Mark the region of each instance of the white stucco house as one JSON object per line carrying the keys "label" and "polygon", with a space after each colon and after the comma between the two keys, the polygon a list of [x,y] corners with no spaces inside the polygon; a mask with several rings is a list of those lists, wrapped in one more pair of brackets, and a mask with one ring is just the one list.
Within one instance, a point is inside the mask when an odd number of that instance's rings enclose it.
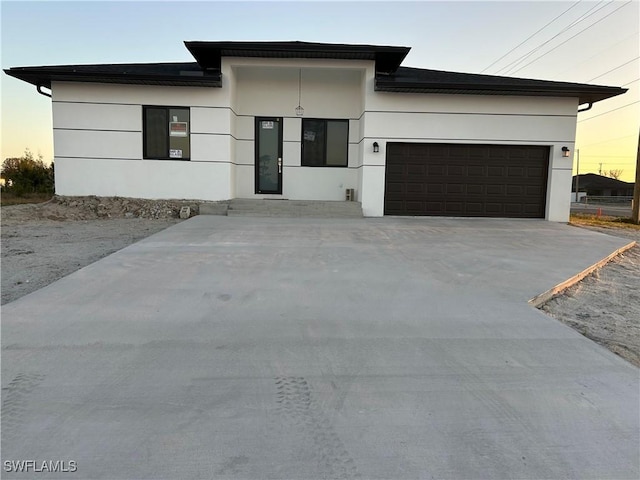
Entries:
{"label": "white stucco house", "polygon": [[544,218],[555,222],[568,220],[577,112],[597,102],[626,92],[625,88],[501,77],[401,67],[410,47],[292,42],[188,42],[184,43],[196,62],[15,67],[4,72],[52,93],[56,194],[216,200],[239,198],[271,198],[305,200],[345,200],[345,191],[352,189],[366,216],[399,215],[428,215]]}

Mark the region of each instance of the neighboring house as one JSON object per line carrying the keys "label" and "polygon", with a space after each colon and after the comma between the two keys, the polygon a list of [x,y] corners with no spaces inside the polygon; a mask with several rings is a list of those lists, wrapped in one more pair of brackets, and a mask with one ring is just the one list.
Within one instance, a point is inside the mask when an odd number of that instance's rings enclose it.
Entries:
{"label": "neighboring house", "polygon": [[353,188],[366,216],[416,215],[532,217],[565,222],[569,217],[572,157],[563,155],[563,146],[573,151],[578,105],[594,103],[626,92],[622,88],[407,68],[401,66],[409,47],[292,42],[184,42],[197,62],[19,67],[4,70],[9,75],[52,91],[56,192],[61,195],[88,195],[215,200],[238,198],[271,198],[319,200],[345,200],[345,191]]}
{"label": "neighboring house", "polygon": [[634,190],[634,183],[621,181],[616,179],[592,173],[582,174],[573,177],[572,190],[575,193],[576,181],[576,177],[578,177],[578,187],[581,192],[586,192],[586,196],[627,196],[632,197]]}

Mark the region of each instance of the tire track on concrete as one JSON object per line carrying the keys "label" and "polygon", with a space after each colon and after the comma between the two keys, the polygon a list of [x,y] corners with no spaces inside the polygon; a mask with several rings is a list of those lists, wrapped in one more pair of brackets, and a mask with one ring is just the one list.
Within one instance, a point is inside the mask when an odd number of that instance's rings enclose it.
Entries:
{"label": "tire track on concrete", "polygon": [[287,377],[275,377],[277,410],[279,414],[310,439],[314,447],[314,454],[317,458],[319,474],[322,478],[343,480],[360,477],[354,462],[332,425],[314,399],[312,390],[307,380],[303,377],[285,376]]}
{"label": "tire track on concrete", "polygon": [[2,388],[2,402],[0,414],[1,416],[2,438],[4,445],[10,439],[19,438],[24,419],[28,410],[28,397],[33,390],[44,380],[45,376],[40,374],[26,373],[19,373],[7,386]]}

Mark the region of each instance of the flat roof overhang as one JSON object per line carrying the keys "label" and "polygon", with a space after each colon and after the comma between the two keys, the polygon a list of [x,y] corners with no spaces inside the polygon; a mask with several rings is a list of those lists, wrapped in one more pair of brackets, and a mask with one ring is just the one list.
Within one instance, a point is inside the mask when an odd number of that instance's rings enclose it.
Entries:
{"label": "flat roof overhang", "polygon": [[[481,77],[470,74],[459,74],[455,75],[465,76],[469,79],[465,82],[445,81],[423,81],[412,79],[394,78],[394,76],[376,75],[374,89],[379,92],[452,94],[475,95],[535,96],[560,97],[573,97],[579,99],[579,104],[593,103],[626,93],[627,89],[616,87],[535,80],[519,79],[511,79],[507,77],[494,77],[483,75],[481,79],[474,81],[474,77]],[[450,76],[451,72],[442,72],[442,73]],[[432,74],[438,72],[423,70]],[[508,80],[515,80],[512,84]]]}
{"label": "flat roof overhang", "polygon": [[[170,73],[163,72],[151,73],[129,72],[126,65],[108,65],[95,65],[24,67],[16,67],[3,70],[6,74],[36,86],[51,88],[51,83],[55,81],[66,82],[83,82],[145,85],[186,86],[209,87],[222,87],[221,72],[205,72],[191,69],[175,71]],[[157,64],[148,64],[152,66]]]}
{"label": "flat roof overhang", "polygon": [[286,42],[219,42],[197,41],[184,41],[186,47],[202,68],[220,70],[222,57],[290,58],[362,60],[374,60],[376,72],[390,73],[395,72],[410,51],[410,47],[369,45],[336,44],[324,43],[290,41]]}

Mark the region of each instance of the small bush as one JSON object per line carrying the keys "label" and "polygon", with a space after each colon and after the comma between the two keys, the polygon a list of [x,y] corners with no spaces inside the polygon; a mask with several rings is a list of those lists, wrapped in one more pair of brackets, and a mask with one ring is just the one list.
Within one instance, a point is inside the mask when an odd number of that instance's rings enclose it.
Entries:
{"label": "small bush", "polygon": [[0,174],[5,183],[2,187],[2,192],[18,196],[23,196],[37,193],[44,194],[53,194],[55,189],[54,182],[54,164],[46,165],[40,154],[36,159],[28,149],[22,157],[8,158],[4,160]]}

